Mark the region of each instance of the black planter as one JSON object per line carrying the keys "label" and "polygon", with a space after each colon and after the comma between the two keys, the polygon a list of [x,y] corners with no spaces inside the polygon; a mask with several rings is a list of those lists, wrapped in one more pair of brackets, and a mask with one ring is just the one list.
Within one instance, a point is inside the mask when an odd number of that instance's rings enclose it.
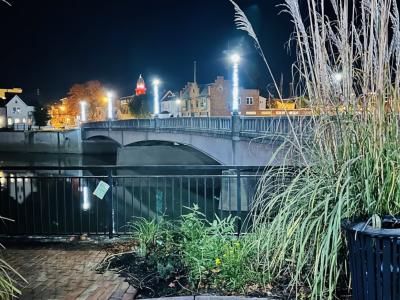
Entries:
{"label": "black planter", "polygon": [[[352,294],[354,300],[391,300],[400,300],[400,229],[375,229],[369,226],[365,226],[365,223],[358,223],[358,224],[346,227],[346,233],[349,250],[350,267],[352,283]],[[385,224],[390,224],[395,222],[386,220]]]}

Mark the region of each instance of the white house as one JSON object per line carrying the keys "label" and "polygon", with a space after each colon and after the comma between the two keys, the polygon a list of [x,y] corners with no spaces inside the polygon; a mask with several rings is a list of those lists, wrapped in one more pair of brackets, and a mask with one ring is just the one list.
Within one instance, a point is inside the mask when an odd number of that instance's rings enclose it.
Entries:
{"label": "white house", "polygon": [[168,112],[170,116],[176,117],[181,116],[181,108],[180,110],[181,105],[181,101],[177,95],[177,93],[173,93],[172,91],[169,91],[162,97],[161,102],[161,112]]}
{"label": "white house", "polygon": [[7,123],[7,127],[13,127],[16,129],[27,129],[25,128],[34,124],[33,115],[34,107],[27,105],[17,94],[4,106],[6,107]]}
{"label": "white house", "polygon": [[4,107],[0,107],[0,128],[5,128],[6,126],[6,108]]}

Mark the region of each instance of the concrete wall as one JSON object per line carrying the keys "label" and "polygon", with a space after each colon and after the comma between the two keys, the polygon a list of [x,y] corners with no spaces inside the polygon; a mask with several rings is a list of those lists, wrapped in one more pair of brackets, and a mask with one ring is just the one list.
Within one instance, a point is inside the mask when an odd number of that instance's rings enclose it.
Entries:
{"label": "concrete wall", "polygon": [[21,152],[38,153],[36,152],[45,153],[74,153],[78,154],[82,153],[81,135],[80,130],[72,130],[68,131],[59,132],[53,131],[40,131],[0,132],[0,152]]}

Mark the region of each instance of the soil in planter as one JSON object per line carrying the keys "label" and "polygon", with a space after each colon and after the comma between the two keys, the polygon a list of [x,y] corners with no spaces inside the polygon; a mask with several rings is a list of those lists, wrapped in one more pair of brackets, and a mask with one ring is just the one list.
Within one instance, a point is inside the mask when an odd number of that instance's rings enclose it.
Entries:
{"label": "soil in planter", "polygon": [[156,266],[148,264],[147,260],[143,257],[138,256],[134,253],[128,253],[115,257],[109,261],[102,264],[98,269],[99,272],[103,272],[107,270],[111,270],[118,273],[122,277],[126,278],[127,282],[138,290],[137,299],[144,298],[152,298],[178,296],[187,295],[191,295],[193,292],[187,289],[188,283],[183,273],[181,274],[176,273],[167,278],[161,277]]}
{"label": "soil in planter", "polygon": [[[184,270],[180,270],[173,273],[168,277],[161,276],[155,265],[150,264],[146,258],[139,256],[134,252],[127,253],[115,256],[101,264],[97,270],[101,273],[110,270],[116,272],[126,279],[129,284],[137,289],[138,293],[136,299],[182,296],[203,294],[204,295],[234,295],[234,293],[220,289],[201,286],[195,291],[190,290],[190,285],[188,281]],[[250,297],[267,298],[271,300],[288,299],[295,299],[288,295],[280,292],[272,293],[271,290],[278,291],[275,289],[262,290],[257,286],[249,286],[244,296]],[[125,248],[122,246],[117,246],[118,249]],[[129,250],[129,246],[124,249]]]}

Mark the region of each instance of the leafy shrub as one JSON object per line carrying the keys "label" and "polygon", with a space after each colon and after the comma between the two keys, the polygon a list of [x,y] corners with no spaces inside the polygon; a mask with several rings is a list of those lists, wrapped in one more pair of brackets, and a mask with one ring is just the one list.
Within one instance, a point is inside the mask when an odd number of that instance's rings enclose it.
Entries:
{"label": "leafy shrub", "polygon": [[230,216],[223,219],[217,217],[212,223],[208,222],[203,214],[195,206],[190,213],[182,217],[182,221],[176,226],[163,220],[158,223],[154,220],[148,221],[144,219],[140,219],[130,227],[133,229],[133,238],[139,242],[138,253],[148,258],[149,263],[156,265],[159,275],[166,278],[185,272],[193,289],[223,289],[228,292],[239,291],[244,292],[247,285],[260,283],[263,278],[262,274],[252,267],[256,255],[251,236],[242,236],[239,240],[235,235],[235,228],[234,224],[236,219]]}
{"label": "leafy shrub", "polygon": [[161,277],[167,278],[179,273],[181,266],[179,250],[176,245],[175,241],[177,240],[177,231],[172,224],[167,222],[162,219],[158,221],[154,219],[149,221],[143,218],[139,218],[129,225],[132,232],[132,238],[139,243],[137,251],[138,254],[148,259],[148,263],[157,267],[157,270]]}

